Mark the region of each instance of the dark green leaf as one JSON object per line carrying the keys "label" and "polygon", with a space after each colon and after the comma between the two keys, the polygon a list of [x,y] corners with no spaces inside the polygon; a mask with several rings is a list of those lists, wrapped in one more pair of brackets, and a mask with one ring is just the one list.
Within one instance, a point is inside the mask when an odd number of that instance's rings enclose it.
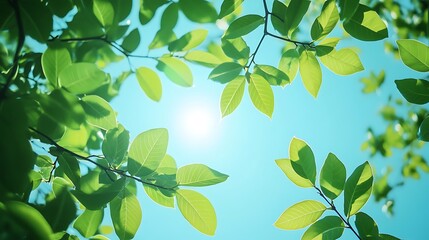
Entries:
{"label": "dark green leaf", "polygon": [[293,138],[290,143],[289,148],[289,157],[291,161],[291,164],[295,172],[303,178],[310,180],[313,185],[315,184],[316,174],[316,169],[315,158],[313,152],[306,142],[302,140],[297,138]]}
{"label": "dark green leaf", "polygon": [[356,168],[352,174],[347,180],[345,185],[344,194],[344,212],[347,217],[349,217],[355,214],[362,208],[369,198],[371,194],[373,182],[373,178],[371,166],[368,162],[366,162]]}
{"label": "dark green leaf", "polygon": [[76,217],[77,210],[75,202],[70,194],[67,189],[63,188],[58,192],[54,195],[55,194],[50,194],[46,200],[46,204],[41,211],[45,218],[51,226],[53,231],[57,232],[59,231],[63,231],[67,230],[69,226]]}
{"label": "dark green leaf", "polygon": [[316,55],[319,57],[323,56],[330,53],[334,50],[340,39],[338,38],[325,38],[315,47],[316,51]]}
{"label": "dark green leaf", "polygon": [[239,37],[240,38],[230,39],[222,39],[222,49],[227,56],[233,59],[238,61],[242,66],[246,65],[248,61],[250,53],[250,49],[247,45],[243,38]]}
{"label": "dark green leaf", "polygon": [[161,18],[161,22],[160,29],[164,29],[164,30],[168,29],[169,30],[173,30],[177,23],[178,17],[179,8],[177,3],[172,2],[164,11]]}
{"label": "dark green leaf", "polygon": [[[48,39],[52,30],[53,26],[53,21],[52,14],[49,9],[44,3],[40,1],[27,0],[23,0],[18,4],[20,7],[20,13],[22,20],[24,30],[25,28],[25,33],[32,37],[34,39],[41,43],[45,43]],[[2,3],[6,5],[6,2]]]}
{"label": "dark green leaf", "polygon": [[383,240],[399,240],[401,239],[394,236],[387,234],[380,234],[379,237]]}
{"label": "dark green leaf", "polygon": [[340,8],[340,14],[341,20],[345,20],[346,21],[354,15],[359,6],[359,0],[337,0],[338,4]]}
{"label": "dark green leaf", "polygon": [[241,17],[232,22],[226,31],[223,37],[223,38],[227,39],[231,39],[240,37],[245,35],[256,29],[256,28],[264,23],[264,18],[261,16],[253,14],[249,14]]}
{"label": "dark green leaf", "polygon": [[426,117],[421,124],[419,128],[418,137],[418,139],[424,141],[429,142],[429,117]]}
{"label": "dark green leaf", "polygon": [[303,17],[307,11],[311,1],[309,0],[291,0],[287,8],[284,23],[284,31],[288,33],[289,36],[296,28],[297,28],[301,21]]}
{"label": "dark green leaf", "polygon": [[[78,199],[80,203],[90,210],[97,210],[103,207],[114,198],[116,197],[123,188],[125,182],[125,178],[122,178],[109,185],[103,185],[97,189],[91,189],[86,186],[78,190],[71,190],[72,194]],[[98,176],[95,180],[98,185]],[[81,185],[83,185],[83,177],[81,180]]]}
{"label": "dark green leaf", "polygon": [[421,79],[412,79],[408,78],[410,79],[395,80],[396,85],[398,89],[406,100],[411,103],[418,104],[424,104],[429,102],[429,81]]}
{"label": "dark green leaf", "polygon": [[48,6],[52,12],[53,13],[61,18],[66,16],[67,13],[73,9],[74,5],[72,1],[73,0],[65,0],[61,1],[53,0],[48,0]]}
{"label": "dark green leaf", "polygon": [[74,185],[78,188],[80,187],[80,170],[78,160],[73,156],[67,153],[62,153],[57,159],[59,164],[62,168],[67,177],[72,181]]}
{"label": "dark green leaf", "polygon": [[321,170],[320,177],[320,183],[322,191],[325,196],[333,200],[339,196],[343,190],[346,178],[346,169],[343,163],[333,154],[329,153]]}
{"label": "dark green leaf", "polygon": [[158,8],[168,2],[167,0],[141,0],[140,2],[139,19],[141,24],[144,25],[148,23],[153,17]]}
{"label": "dark green leaf", "polygon": [[191,21],[198,23],[212,23],[216,21],[218,17],[216,10],[213,5],[209,2],[205,0],[179,0],[179,5],[181,10],[187,18]]}
{"label": "dark green leaf", "polygon": [[285,29],[285,19],[287,8],[287,7],[283,2],[276,0],[273,1],[271,20],[272,24],[275,30],[282,34],[283,35],[288,35],[287,29],[286,31]]}
{"label": "dark green leaf", "polygon": [[313,40],[319,40],[327,36],[335,27],[339,19],[339,15],[336,4],[335,5],[335,0],[328,0],[323,5],[321,14],[315,20],[312,25],[311,30],[311,36]]}
{"label": "dark green leaf", "polygon": [[123,49],[127,51],[128,52],[132,52],[136,50],[140,43],[140,34],[137,28],[136,28],[130,32],[124,39],[121,45]]}
{"label": "dark green leaf", "polygon": [[359,235],[362,239],[378,239],[379,233],[378,227],[375,221],[368,215],[362,212],[358,212],[356,215],[355,224],[358,231]]}
{"label": "dark green leaf", "polygon": [[208,78],[213,80],[214,81],[224,84],[234,79],[239,75],[243,68],[240,64],[233,62],[227,62],[219,65],[212,70]]}
{"label": "dark green leaf", "polygon": [[353,37],[360,40],[367,41],[377,41],[388,37],[388,32],[387,28],[385,24],[378,14],[365,5],[359,4],[359,7],[351,18],[343,24],[345,30]]}

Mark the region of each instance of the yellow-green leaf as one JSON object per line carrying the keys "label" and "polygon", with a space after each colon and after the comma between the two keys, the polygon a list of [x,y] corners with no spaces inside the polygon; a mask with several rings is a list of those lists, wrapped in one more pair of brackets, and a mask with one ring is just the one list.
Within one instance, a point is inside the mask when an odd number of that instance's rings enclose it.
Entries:
{"label": "yellow-green leaf", "polygon": [[276,163],[279,167],[290,180],[298,186],[305,188],[313,187],[314,186],[312,182],[309,179],[301,177],[299,174],[298,175],[294,169],[293,170],[292,164],[290,159],[280,159],[276,160]]}
{"label": "yellow-green leaf", "polygon": [[161,81],[157,73],[150,69],[146,67],[141,67],[137,69],[136,73],[137,79],[141,88],[149,98],[155,101],[159,101],[161,99],[162,93],[162,86]]}
{"label": "yellow-green leaf", "polygon": [[371,194],[373,183],[373,176],[371,167],[369,163],[366,162],[356,168],[352,174],[347,180],[345,185],[344,194],[344,212],[347,217],[349,217],[355,214],[362,208],[369,198]]}
{"label": "yellow-green leaf", "polygon": [[253,104],[257,109],[266,115],[271,118],[274,110],[274,95],[271,87],[267,81],[261,76],[256,74],[250,74],[250,81],[248,91]]}
{"label": "yellow-green leaf", "polygon": [[299,71],[304,85],[307,90],[312,96],[316,98],[318,94],[322,81],[322,74],[321,70],[320,65],[315,56],[314,52],[308,51],[303,51],[299,58]]}
{"label": "yellow-green leaf", "polygon": [[193,84],[193,80],[192,73],[187,65],[183,62],[176,58],[172,57],[163,57],[159,59],[158,58],[158,63],[156,67],[158,70],[164,72],[165,75],[173,82],[181,86],[188,87],[192,86]]}
{"label": "yellow-green leaf", "polygon": [[336,51],[334,50],[327,54],[320,57],[321,62],[329,69],[333,72],[339,75],[347,75],[355,73],[364,70],[364,68],[358,56],[353,50],[346,48]]}
{"label": "yellow-green leaf", "polygon": [[225,87],[222,93],[220,103],[222,117],[224,117],[232,113],[238,106],[243,98],[245,85],[245,78],[244,76],[240,76],[235,79],[229,82]]}
{"label": "yellow-green leaf", "polygon": [[277,227],[281,229],[290,230],[300,229],[309,225],[316,221],[323,213],[327,209],[326,206],[318,201],[312,200],[306,200],[293,205],[284,211],[274,224]]}

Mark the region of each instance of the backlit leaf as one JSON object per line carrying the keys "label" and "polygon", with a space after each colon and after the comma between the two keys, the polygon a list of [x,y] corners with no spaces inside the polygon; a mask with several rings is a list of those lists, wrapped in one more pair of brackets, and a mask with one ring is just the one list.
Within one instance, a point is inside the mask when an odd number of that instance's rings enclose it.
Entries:
{"label": "backlit leaf", "polygon": [[82,214],[78,216],[73,226],[80,234],[86,238],[88,238],[94,235],[97,231],[102,221],[104,213],[104,209],[99,209],[101,210],[85,210]]}
{"label": "backlit leaf", "polygon": [[352,174],[347,180],[345,185],[344,194],[344,212],[347,217],[349,217],[355,214],[362,208],[369,198],[371,194],[373,182],[373,178],[371,166],[368,162],[366,162],[356,168]]}
{"label": "backlit leaf", "polygon": [[225,33],[223,38],[227,39],[231,39],[240,37],[245,35],[256,29],[256,28],[264,23],[264,18],[261,16],[253,14],[249,14],[241,17],[233,21],[228,28]]}
{"label": "backlit leaf", "polygon": [[60,72],[59,79],[60,86],[64,87],[69,91],[76,94],[80,94],[89,93],[93,91],[102,85],[107,82],[107,74],[99,69],[97,67],[94,63],[83,63],[74,63],[68,66]]}
{"label": "backlit leaf", "polygon": [[140,34],[137,28],[135,28],[125,37],[121,45],[123,49],[127,51],[128,52],[132,52],[136,50],[140,43]]}
{"label": "backlit leaf", "polygon": [[224,117],[232,113],[238,106],[243,98],[245,85],[245,78],[244,76],[240,76],[235,79],[229,82],[225,87],[222,93],[220,103],[222,117]]}
{"label": "backlit leaf", "polygon": [[421,79],[412,79],[408,78],[410,79],[395,80],[395,83],[398,89],[403,96],[408,102],[416,104],[424,104],[429,102],[429,81]]}
{"label": "backlit leaf", "polygon": [[42,54],[42,65],[43,71],[46,77],[49,82],[54,88],[58,88],[58,78],[61,71],[72,63],[70,55],[66,48],[49,48]]}
{"label": "backlit leaf", "polygon": [[179,3],[180,8],[186,17],[190,20],[194,22],[201,23],[206,23],[215,22],[217,19],[218,15],[215,8],[214,7],[211,3],[205,0],[180,0]]}
{"label": "backlit leaf", "polygon": [[167,45],[171,42],[175,40],[176,40],[176,36],[174,32],[170,29],[161,29],[155,34],[154,38],[150,44],[149,43],[148,49],[154,49],[166,46]]}
{"label": "backlit leaf", "polygon": [[147,24],[150,20],[151,21],[155,14],[155,13],[159,7],[167,3],[169,1],[165,0],[145,0],[140,2],[139,17],[140,23],[143,25]]}
{"label": "backlit leaf", "polygon": [[[122,179],[117,180],[111,184],[108,184],[100,186],[88,186],[83,180],[87,178],[82,177],[81,182],[81,189],[72,190],[71,192],[79,201],[83,205],[90,210],[98,210],[105,206],[108,203],[114,199],[124,187],[125,178],[120,178]],[[98,185],[98,175],[96,175],[97,178],[93,179]],[[100,187],[94,190],[93,187]]]}
{"label": "backlit leaf", "polygon": [[157,73],[150,69],[146,67],[141,67],[137,69],[136,73],[137,79],[141,88],[149,98],[155,101],[160,101],[162,94],[162,86],[161,81]]}
{"label": "backlit leaf", "polygon": [[344,48],[338,51],[334,50],[328,54],[321,56],[320,59],[323,64],[333,72],[339,75],[349,75],[363,70],[364,69],[358,55],[352,50],[347,48]]}
{"label": "backlit leaf", "polygon": [[343,163],[333,154],[329,153],[321,170],[320,177],[320,183],[322,191],[324,195],[332,200],[338,197],[341,193],[343,191],[346,178],[346,169]]}
{"label": "backlit leaf", "polygon": [[298,186],[305,188],[313,187],[314,186],[312,182],[309,179],[301,177],[299,174],[297,174],[292,166],[291,160],[289,159],[279,159],[275,161],[277,162],[276,163],[288,178],[294,183]]}
{"label": "backlit leaf", "polygon": [[164,157],[166,153],[168,142],[168,134],[167,130],[162,128],[152,129],[144,132],[140,134],[135,138],[130,147],[129,153],[128,168],[128,172],[132,175],[136,175],[142,177],[144,177],[152,173],[159,165]]}
{"label": "backlit leaf", "polygon": [[179,189],[176,193],[177,204],[180,211],[187,221],[194,227],[201,232],[208,235],[213,236],[217,227],[217,223],[215,211],[208,199],[201,194],[197,192],[191,190]]}
{"label": "backlit leaf", "polygon": [[82,98],[82,106],[85,111],[86,115],[87,122],[92,125],[106,130],[117,127],[116,115],[113,109],[107,101],[100,97],[96,95],[87,95]]}
{"label": "backlit leaf", "polygon": [[59,164],[62,168],[67,177],[72,181],[74,185],[78,188],[80,187],[80,170],[78,160],[73,156],[67,153],[62,153],[57,159]]}
{"label": "backlit leaf", "polygon": [[207,186],[216,184],[220,183],[224,181],[228,178],[228,175],[223,174],[202,164],[191,164],[182,167],[178,169],[176,177],[179,185],[184,186]]}
{"label": "backlit leaf", "polygon": [[365,5],[359,4],[359,7],[351,18],[343,24],[345,30],[353,37],[360,40],[367,41],[377,41],[388,37],[388,31],[386,25],[377,13]]}
{"label": "backlit leaf", "polygon": [[429,117],[426,117],[421,124],[419,128],[418,137],[418,139],[424,141],[429,142]]}
{"label": "backlit leaf", "polygon": [[299,60],[299,56],[298,52],[294,49],[290,49],[283,53],[281,58],[279,64],[278,68],[285,73],[288,77],[290,82],[292,82],[295,78],[297,71],[298,73]]}
{"label": "backlit leaf", "polygon": [[233,62],[227,62],[219,65],[212,70],[208,78],[213,80],[214,81],[224,84],[229,82],[234,79],[239,75],[243,68],[240,64]]}
{"label": "backlit leaf", "polygon": [[233,59],[238,61],[242,66],[246,65],[248,61],[250,53],[250,49],[247,45],[247,43],[242,39],[244,38],[238,37],[240,38],[228,39],[222,39],[222,49],[227,56]]}
{"label": "backlit leaf", "polygon": [[271,119],[274,109],[274,95],[271,87],[267,81],[261,76],[256,74],[250,74],[250,80],[248,89],[251,100],[254,106],[260,111],[266,115]]}
{"label": "backlit leaf", "polygon": [[284,23],[284,31],[289,33],[287,34],[289,35],[297,28],[301,21],[303,17],[307,11],[311,1],[309,0],[291,0],[287,8]]}
{"label": "backlit leaf", "polygon": [[156,67],[158,70],[164,72],[165,75],[173,82],[181,86],[188,87],[192,86],[193,84],[193,80],[192,73],[187,65],[183,62],[176,58],[172,57],[163,57],[159,59],[158,58],[158,63]]}
{"label": "backlit leaf", "polygon": [[218,17],[219,19],[223,18],[228,15],[232,13],[242,4],[243,0],[224,0],[222,3],[220,12]]}
{"label": "backlit leaf", "polygon": [[268,81],[270,85],[279,86],[284,86],[290,83],[289,78],[284,72],[274,67],[267,65],[256,65],[254,69],[253,73],[261,76],[267,81]]}
{"label": "backlit leaf", "polygon": [[113,22],[114,16],[114,10],[113,6],[111,2],[107,0],[93,0],[93,12],[96,17],[103,27],[107,28],[111,26]]}
{"label": "backlit leaf", "polygon": [[303,51],[299,58],[299,71],[303,82],[306,89],[312,96],[316,98],[318,94],[322,81],[322,74],[319,62],[317,60],[314,53],[310,51]]}
{"label": "backlit leaf", "polygon": [[140,225],[142,217],[142,211],[138,200],[136,196],[130,192],[125,188],[110,202],[110,211],[111,217],[115,231],[119,239],[132,239],[135,235]]}
{"label": "backlit leaf", "polygon": [[281,229],[290,230],[300,229],[309,225],[316,221],[323,213],[327,209],[324,204],[314,200],[306,200],[293,205],[284,211],[274,224],[277,227]]}
{"label": "backlit leaf", "polygon": [[358,8],[359,6],[359,0],[337,0],[338,4],[340,8],[340,14],[341,20],[347,20],[352,17]]}
{"label": "backlit leaf", "polygon": [[402,39],[397,41],[400,56],[405,65],[406,65],[414,70],[421,72],[429,72],[429,47],[423,43],[413,39]]}
{"label": "backlit leaf", "polygon": [[197,29],[192,31],[185,34],[178,39],[170,43],[169,42],[168,50],[171,52],[175,52],[186,51],[191,49],[194,48],[202,43],[205,39],[208,33],[208,31],[204,29]]}
{"label": "backlit leaf", "polygon": [[339,15],[337,7],[335,3],[335,0],[328,0],[323,5],[321,14],[315,20],[312,25],[311,30],[311,36],[313,40],[318,40],[323,38],[331,32],[335,27],[339,19]]}
{"label": "backlit leaf", "polygon": [[339,217],[335,216],[326,216],[313,224],[305,231],[301,239],[302,240],[319,240],[328,239],[332,240],[340,238],[342,236],[345,226],[343,222]]}
{"label": "backlit leaf", "polygon": [[316,177],[316,167],[315,158],[313,152],[306,142],[300,139],[294,137],[291,141],[289,147],[289,159],[290,157],[292,167],[297,174],[303,178],[309,180],[314,186]]}
{"label": "backlit leaf", "polygon": [[188,51],[184,57],[185,60],[195,63],[205,66],[210,67],[214,67],[222,63],[222,61],[216,56],[211,53],[203,51],[198,50],[194,50],[194,51]]}
{"label": "backlit leaf", "polygon": [[341,38],[325,38],[315,47],[316,51],[316,55],[319,57],[326,55],[330,53],[334,50],[340,39]]}

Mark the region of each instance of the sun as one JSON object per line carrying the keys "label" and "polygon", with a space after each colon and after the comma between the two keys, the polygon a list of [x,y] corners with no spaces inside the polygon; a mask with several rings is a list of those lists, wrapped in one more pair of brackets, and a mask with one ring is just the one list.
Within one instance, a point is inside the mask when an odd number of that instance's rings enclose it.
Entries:
{"label": "sun", "polygon": [[195,102],[188,104],[182,110],[180,114],[180,118],[179,127],[181,131],[181,135],[189,142],[196,144],[203,144],[212,141],[215,136],[217,127],[218,123],[219,125],[220,118],[219,118],[211,105],[205,102]]}

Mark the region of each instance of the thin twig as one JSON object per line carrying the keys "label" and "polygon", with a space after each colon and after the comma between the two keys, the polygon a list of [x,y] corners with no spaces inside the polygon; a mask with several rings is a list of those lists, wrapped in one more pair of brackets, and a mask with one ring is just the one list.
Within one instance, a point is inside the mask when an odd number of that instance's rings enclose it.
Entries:
{"label": "thin twig", "polygon": [[351,229],[351,231],[355,234],[357,238],[361,240],[361,238],[359,235],[350,223],[350,222],[343,217],[339,212],[333,202],[333,201],[328,200],[327,198],[318,187],[314,186],[314,187],[318,193],[330,206],[332,210],[336,212],[336,213],[346,225],[347,228]]}
{"label": "thin twig", "polygon": [[82,160],[84,160],[90,162],[98,167],[103,170],[113,172],[124,177],[133,179],[145,185],[156,187],[161,189],[170,190],[174,191],[174,190],[177,186],[170,187],[166,187],[149,182],[146,181],[138,177],[130,175],[126,172],[122,170],[108,167],[104,166],[101,164],[89,158],[76,153],[68,149],[61,146],[57,143],[51,138],[45,134],[36,129],[32,127],[29,127],[30,130],[47,139],[50,143],[56,147],[61,151],[66,152],[73,156]]}

